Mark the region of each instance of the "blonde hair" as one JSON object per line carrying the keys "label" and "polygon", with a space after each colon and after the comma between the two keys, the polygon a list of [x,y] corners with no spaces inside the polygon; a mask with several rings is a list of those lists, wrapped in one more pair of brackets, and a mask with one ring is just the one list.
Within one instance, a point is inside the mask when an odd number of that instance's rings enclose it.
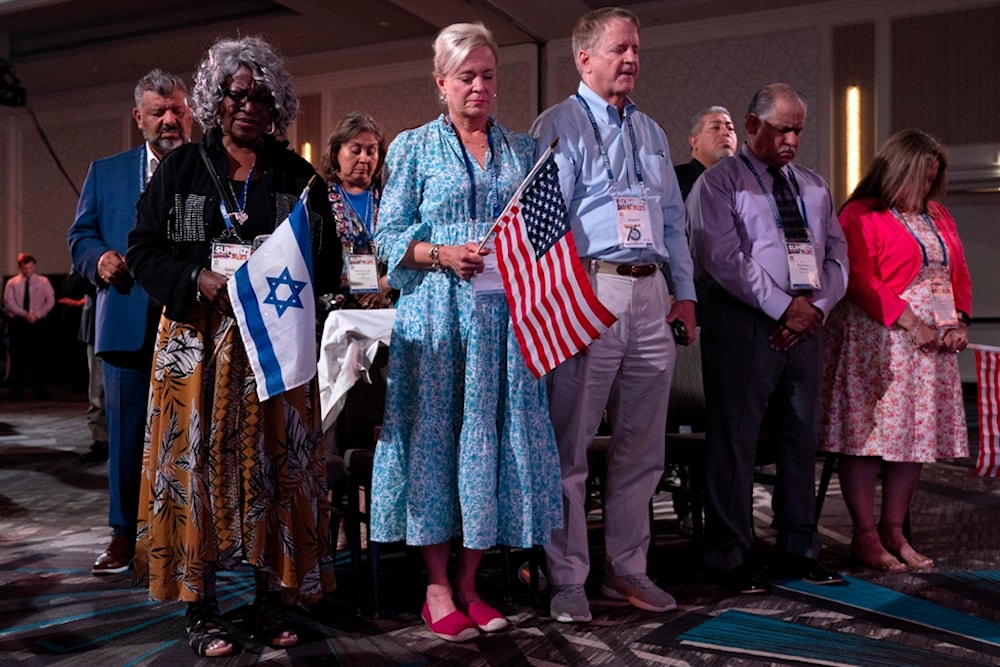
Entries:
{"label": "blonde hair", "polygon": [[[945,192],[948,157],[945,147],[937,137],[918,129],[908,129],[894,133],[879,150],[861,181],[847,201],[865,198],[874,198],[878,200],[878,210],[894,208],[905,211],[927,211],[927,202]],[[926,182],[934,162],[938,163],[939,169],[927,195],[923,196],[922,184]]]}
{"label": "blonde hair", "polygon": [[498,60],[498,48],[491,31],[480,22],[474,23],[458,23],[450,25],[441,30],[433,44],[434,56],[434,76],[443,78],[457,71],[461,65],[472,51],[481,47],[488,47],[493,54],[495,60]]}

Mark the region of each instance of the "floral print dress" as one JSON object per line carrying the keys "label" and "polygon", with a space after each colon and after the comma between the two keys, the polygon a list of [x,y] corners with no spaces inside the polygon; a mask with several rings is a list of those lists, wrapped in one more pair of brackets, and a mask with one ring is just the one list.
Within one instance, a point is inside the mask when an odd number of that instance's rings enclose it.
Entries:
{"label": "floral print dress", "polygon": [[492,124],[485,169],[469,157],[475,182],[474,215],[470,208],[472,189],[461,146],[447,118],[443,117],[397,136],[387,152],[386,177],[376,238],[379,256],[389,267],[389,284],[401,290],[391,341],[385,419],[376,451],[372,495],[372,539],[381,542],[405,541],[411,545],[439,545],[461,535],[465,547],[484,550],[498,544],[525,547],[546,542],[562,520],[559,461],[543,381],[533,377],[522,358],[503,293],[476,297],[472,284],[450,272],[415,271],[399,265],[412,240],[452,246],[483,238],[492,225],[494,209],[505,205],[532,165],[534,140]]}
{"label": "floral print dress", "polygon": [[[946,352],[924,352],[914,346],[910,332],[895,326],[885,327],[846,299],[833,310],[827,324],[827,343],[824,379],[822,434],[820,448],[825,451],[857,456],[876,456],[892,462],[932,462],[938,459],[968,456],[968,438],[957,355]],[[931,280],[951,280],[941,244],[929,217],[915,217],[907,224],[926,250],[928,261],[901,296],[920,319],[929,323],[934,323]]]}

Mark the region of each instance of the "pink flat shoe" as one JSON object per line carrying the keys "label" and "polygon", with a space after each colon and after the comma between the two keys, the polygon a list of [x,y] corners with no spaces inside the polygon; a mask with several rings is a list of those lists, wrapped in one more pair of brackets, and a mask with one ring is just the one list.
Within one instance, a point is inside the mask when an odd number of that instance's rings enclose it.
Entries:
{"label": "pink flat shoe", "polygon": [[425,601],[421,614],[422,618],[432,633],[444,640],[454,642],[464,642],[476,638],[479,634],[477,627],[468,616],[457,610],[440,619],[436,622],[432,622],[428,606]]}
{"label": "pink flat shoe", "polygon": [[508,619],[496,610],[483,602],[474,602],[469,605],[467,612],[469,618],[484,632],[495,632],[506,629],[509,625]]}

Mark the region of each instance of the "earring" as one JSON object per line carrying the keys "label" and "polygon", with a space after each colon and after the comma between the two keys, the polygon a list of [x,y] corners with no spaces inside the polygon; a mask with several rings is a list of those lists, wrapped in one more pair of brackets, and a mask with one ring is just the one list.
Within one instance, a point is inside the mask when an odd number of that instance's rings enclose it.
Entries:
{"label": "earring", "polygon": [[275,124],[273,120],[269,123],[269,124],[266,130],[267,135],[268,134],[272,134],[272,136],[275,132]]}
{"label": "earring", "polygon": [[443,93],[439,93],[439,99],[441,103],[446,104],[447,104],[447,98],[445,94]]}

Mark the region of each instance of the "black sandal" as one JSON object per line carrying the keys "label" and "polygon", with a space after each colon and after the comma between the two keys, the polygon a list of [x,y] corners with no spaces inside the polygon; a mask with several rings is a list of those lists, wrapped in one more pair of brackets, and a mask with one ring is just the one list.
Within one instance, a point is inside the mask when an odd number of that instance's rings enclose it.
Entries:
{"label": "black sandal", "polygon": [[299,641],[298,635],[295,631],[291,622],[282,611],[283,604],[278,593],[257,594],[252,606],[253,613],[252,615],[257,635],[264,643],[273,648],[285,648],[296,645]]}
{"label": "black sandal", "polygon": [[[186,616],[186,630],[188,634],[188,643],[196,655],[203,657],[219,657],[229,655],[234,650],[234,642],[224,626],[218,607],[216,597],[207,597],[195,602],[188,602]],[[224,642],[221,646],[217,645],[213,647],[215,642]]]}

